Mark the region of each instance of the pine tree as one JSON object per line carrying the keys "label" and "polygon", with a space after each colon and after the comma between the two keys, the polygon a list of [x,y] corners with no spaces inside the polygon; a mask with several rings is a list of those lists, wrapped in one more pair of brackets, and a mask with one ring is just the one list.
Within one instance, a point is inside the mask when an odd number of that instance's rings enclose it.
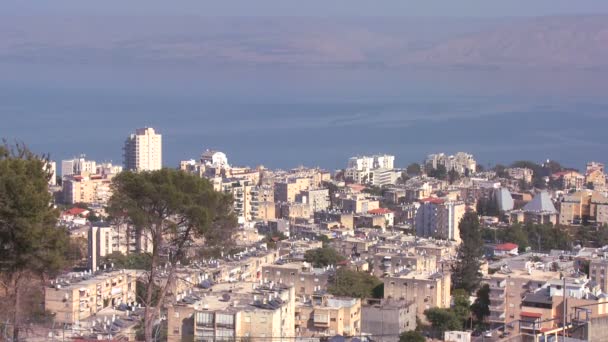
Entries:
{"label": "pine tree", "polygon": [[0,283],[12,301],[11,307],[1,308],[11,314],[13,321],[12,340],[19,341],[19,332],[26,307],[22,299],[24,288],[34,279],[52,275],[66,263],[65,256],[69,242],[67,230],[57,227],[58,212],[53,208],[51,195],[48,190],[48,182],[50,175],[46,158],[35,155],[22,145],[13,146],[0,146]]}
{"label": "pine tree", "polygon": [[[150,236],[152,241],[152,252],[146,278],[145,298],[140,298],[145,304],[144,321],[145,341],[152,341],[152,333],[171,282],[166,282],[158,292],[158,299],[154,298],[159,277],[157,268],[164,263],[169,273],[168,278],[172,278],[175,272],[177,261],[181,259],[192,245],[193,238],[204,238],[206,246],[227,247],[231,242],[231,236],[236,223],[236,218],[232,212],[232,197],[215,191],[209,181],[178,170],[163,169],[157,171],[137,173],[123,172],[113,179],[113,193],[109,205],[109,210],[113,217],[124,216],[138,229]],[[170,255],[168,259],[163,258],[163,254]]]}
{"label": "pine tree", "polygon": [[452,266],[452,277],[454,289],[463,289],[470,294],[478,287],[481,280],[481,275],[480,271],[481,259],[483,255],[483,243],[480,224],[477,214],[473,212],[469,212],[464,215],[459,224],[460,234],[462,242],[458,248],[457,255],[458,261]]}

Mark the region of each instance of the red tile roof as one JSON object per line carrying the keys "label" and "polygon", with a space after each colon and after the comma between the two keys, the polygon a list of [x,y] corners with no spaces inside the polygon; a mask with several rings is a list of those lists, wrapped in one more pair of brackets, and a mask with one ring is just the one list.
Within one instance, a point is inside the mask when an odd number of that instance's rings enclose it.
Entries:
{"label": "red tile roof", "polygon": [[75,216],[83,214],[83,213],[88,211],[88,210],[81,208],[75,207],[65,211],[64,213],[68,215],[72,215]]}
{"label": "red tile roof", "polygon": [[540,313],[530,312],[522,311],[520,314],[520,316],[525,317],[537,318],[541,318],[542,316],[542,314]]}
{"label": "red tile roof", "polygon": [[515,249],[518,248],[518,245],[513,243],[504,243],[502,244],[496,245],[494,249],[496,250],[503,251],[510,251]]}
{"label": "red tile roof", "polygon": [[421,199],[420,200],[421,203],[425,203],[429,202],[435,204],[443,204],[444,202],[445,201],[439,198],[433,197],[430,197]]}
{"label": "red tile roof", "polygon": [[376,209],[368,210],[368,213],[371,214],[379,214],[377,215],[383,214],[381,215],[385,214],[394,213],[390,210],[385,208],[380,208]]}

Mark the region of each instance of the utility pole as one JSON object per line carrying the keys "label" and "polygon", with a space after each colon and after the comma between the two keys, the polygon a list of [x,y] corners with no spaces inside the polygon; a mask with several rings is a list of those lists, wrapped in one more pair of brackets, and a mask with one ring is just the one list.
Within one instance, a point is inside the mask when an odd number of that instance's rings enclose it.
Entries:
{"label": "utility pole", "polygon": [[566,329],[567,321],[566,323],[567,315],[567,301],[566,282],[566,278],[564,275],[563,280],[563,310],[562,308],[563,314],[563,319],[562,323],[563,329],[563,335],[565,338],[566,334]]}

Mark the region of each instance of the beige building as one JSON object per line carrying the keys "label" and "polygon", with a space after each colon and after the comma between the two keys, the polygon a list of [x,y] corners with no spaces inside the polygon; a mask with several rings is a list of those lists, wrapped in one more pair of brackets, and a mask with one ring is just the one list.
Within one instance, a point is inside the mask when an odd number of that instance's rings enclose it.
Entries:
{"label": "beige building", "polygon": [[75,324],[95,314],[104,308],[113,307],[123,304],[133,304],[136,300],[136,273],[132,270],[122,270],[118,271],[102,272],[94,275],[84,274],[73,274],[59,278],[53,281],[51,287],[45,287],[45,310],[53,313],[55,323],[68,324]]}
{"label": "beige building", "polygon": [[343,227],[351,229],[354,229],[354,215],[351,213],[345,213],[337,211],[318,211],[314,213],[314,222],[318,224],[325,222],[337,222]]}
{"label": "beige building", "polygon": [[78,175],[66,176],[63,181],[63,199],[66,204],[84,203],[89,204],[106,204],[112,194],[111,183],[112,175],[91,174],[84,172]]}
{"label": "beige building", "polygon": [[295,177],[279,182],[275,182],[274,187],[274,198],[275,202],[296,202],[296,196],[301,192],[307,190],[311,187],[311,179],[304,177]]}
{"label": "beige building", "polygon": [[88,265],[89,269],[94,271],[98,269],[103,258],[115,252],[119,252],[125,255],[136,253],[152,253],[152,241],[148,234],[144,234],[136,229],[128,227],[126,224],[118,225],[111,225],[101,222],[91,225],[88,232]]}
{"label": "beige building", "polygon": [[329,190],[325,188],[321,188],[317,189],[310,189],[302,191],[296,196],[296,201],[305,204],[309,204],[313,212],[325,210],[329,209],[330,203],[329,194]]}
{"label": "beige building", "polygon": [[409,270],[421,272],[435,272],[438,268],[437,260],[435,256],[431,255],[419,255],[409,252],[411,253],[376,253],[373,257],[373,274],[378,277],[394,275],[402,272],[405,270]]}
{"label": "beige building", "polygon": [[582,190],[569,195],[565,195],[560,202],[559,223],[564,225],[581,224],[585,222],[603,224],[608,223],[608,199],[598,191],[588,190]]}
{"label": "beige building", "polygon": [[451,275],[448,273],[411,271],[400,275],[390,276],[383,278],[384,286],[384,299],[390,299],[412,301],[416,303],[418,317],[423,318],[425,310],[436,307],[443,308],[450,308],[451,287]]}
{"label": "beige building", "polygon": [[195,292],[180,297],[177,303],[168,308],[168,341],[182,341],[186,340],[205,341],[212,341],[246,339],[254,341],[259,340],[278,340],[295,337],[295,295],[293,289],[285,286],[240,282],[213,285],[212,292],[204,294]]}
{"label": "beige building", "polygon": [[361,334],[361,299],[334,297],[330,295],[313,295],[301,302],[296,306],[295,317],[296,333],[298,337],[332,337],[336,335],[347,336],[356,336]]}
{"label": "beige building", "polygon": [[251,221],[253,219],[252,212],[252,191],[255,187],[246,180],[228,179],[222,179],[221,188],[224,193],[231,194],[234,200],[233,205],[234,212],[236,215],[239,223],[243,223]]}
{"label": "beige building", "polygon": [[342,208],[344,212],[351,213],[359,214],[369,212],[367,211],[377,209],[381,206],[377,199],[368,197],[364,194],[354,194],[342,199]]}
{"label": "beige building", "polygon": [[310,296],[326,289],[331,272],[324,268],[313,268],[302,263],[279,264],[262,266],[262,280],[265,282],[272,282],[278,284],[282,284],[295,287],[295,294],[299,296],[303,295]]}
{"label": "beige building", "polygon": [[138,129],[126,139],[124,146],[124,163],[125,169],[137,172],[160,170],[162,167],[162,138],[161,134],[157,134],[153,128],[146,127]]}
{"label": "beige building", "polygon": [[528,168],[508,168],[504,171],[506,171],[510,178],[518,180],[523,180],[527,183],[531,183],[532,181],[533,174],[533,170],[532,170]]}
{"label": "beige building", "polygon": [[608,293],[608,259],[604,258],[595,258],[590,261],[589,272],[589,276],[590,280],[598,284],[603,293]]}
{"label": "beige building", "polygon": [[313,213],[309,204],[299,203],[288,203],[283,202],[279,203],[276,203],[276,207],[275,211],[277,218],[281,218],[285,219],[294,220],[299,218],[304,219],[308,219],[312,217]]}

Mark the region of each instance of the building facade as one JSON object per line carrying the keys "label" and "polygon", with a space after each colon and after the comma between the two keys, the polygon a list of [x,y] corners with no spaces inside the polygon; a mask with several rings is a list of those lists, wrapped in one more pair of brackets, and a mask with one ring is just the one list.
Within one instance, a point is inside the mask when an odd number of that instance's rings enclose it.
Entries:
{"label": "building facade", "polygon": [[152,128],[147,127],[138,129],[126,139],[124,146],[124,165],[126,170],[138,172],[160,170],[162,167],[162,135],[155,132],[156,131]]}

